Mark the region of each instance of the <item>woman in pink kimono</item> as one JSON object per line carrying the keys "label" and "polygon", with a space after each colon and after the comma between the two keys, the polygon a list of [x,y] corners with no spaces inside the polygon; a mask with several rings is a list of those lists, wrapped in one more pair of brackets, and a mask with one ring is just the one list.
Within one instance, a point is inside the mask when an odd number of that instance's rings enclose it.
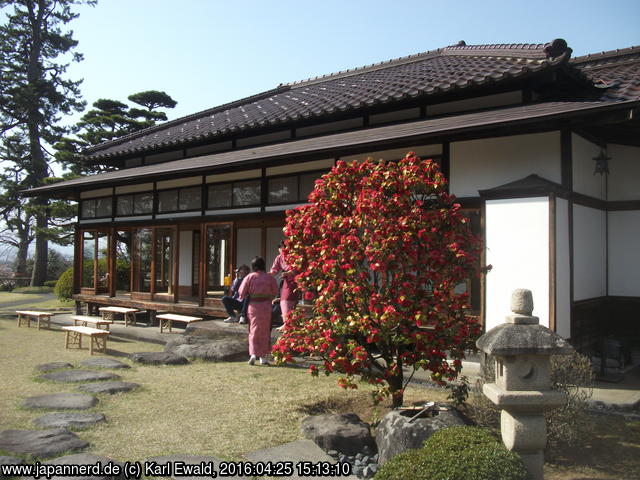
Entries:
{"label": "woman in pink kimono", "polygon": [[250,358],[248,363],[253,366],[258,357],[261,365],[268,365],[267,356],[271,349],[270,339],[272,302],[278,291],[277,283],[274,277],[265,272],[266,267],[264,259],[256,256],[251,263],[252,273],[246,276],[239,290],[239,294],[241,299],[249,298],[248,314],[249,322],[249,350]]}
{"label": "woman in pink kimono", "polygon": [[282,330],[288,323],[287,321],[288,313],[294,309],[298,303],[299,297],[295,280],[295,272],[293,272],[287,263],[283,255],[284,241],[281,241],[279,245],[279,254],[274,261],[270,271],[272,275],[282,272],[282,285],[280,293],[280,304],[284,325],[277,330]]}

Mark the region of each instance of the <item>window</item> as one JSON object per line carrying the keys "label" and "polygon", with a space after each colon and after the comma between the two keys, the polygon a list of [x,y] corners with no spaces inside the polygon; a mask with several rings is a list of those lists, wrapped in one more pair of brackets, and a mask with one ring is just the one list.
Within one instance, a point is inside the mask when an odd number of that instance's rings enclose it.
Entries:
{"label": "window", "polygon": [[158,212],[172,212],[194,210],[201,210],[201,187],[199,186],[193,187],[159,191],[158,194]]}
{"label": "window", "polygon": [[153,201],[153,194],[150,192],[141,193],[118,196],[116,202],[116,216],[125,216],[147,214],[152,213]]}
{"label": "window", "polygon": [[112,211],[112,197],[105,197],[101,198],[84,200],[81,203],[81,218],[85,219],[96,218],[102,218],[111,217]]}
{"label": "window", "polygon": [[315,172],[311,173],[307,173],[282,177],[276,177],[268,179],[268,204],[297,203],[302,203],[306,202],[315,185],[315,180],[319,178],[325,172]]}
{"label": "window", "polygon": [[261,205],[261,181],[257,179],[256,180],[242,181],[229,183],[209,185],[208,190],[208,196],[207,207],[210,209]]}

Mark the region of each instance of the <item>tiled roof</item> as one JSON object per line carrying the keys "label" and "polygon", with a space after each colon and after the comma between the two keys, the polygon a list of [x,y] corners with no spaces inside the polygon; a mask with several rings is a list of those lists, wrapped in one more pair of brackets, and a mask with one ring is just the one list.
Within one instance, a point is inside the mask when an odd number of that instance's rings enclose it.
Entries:
{"label": "tiled roof", "polygon": [[610,101],[623,100],[632,100],[640,98],[640,46],[588,55],[572,59],[571,63],[590,79],[594,84],[603,88],[602,99]]}
{"label": "tiled roof", "polygon": [[494,84],[564,65],[571,54],[569,49],[548,58],[545,44],[497,44],[493,45],[457,45],[338,73],[283,85],[271,91],[175,120],[93,147],[86,152],[89,158],[101,159],[201,141],[210,140],[235,132],[247,131],[268,126],[289,126],[303,119],[318,118],[339,112],[356,111],[363,108],[458,90],[474,86]]}

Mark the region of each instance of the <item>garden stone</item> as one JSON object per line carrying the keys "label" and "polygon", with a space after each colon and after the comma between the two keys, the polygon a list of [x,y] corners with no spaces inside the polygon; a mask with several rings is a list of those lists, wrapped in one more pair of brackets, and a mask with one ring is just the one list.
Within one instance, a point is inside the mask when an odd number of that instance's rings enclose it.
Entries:
{"label": "garden stone", "polygon": [[130,382],[116,381],[110,382],[102,382],[83,384],[78,387],[79,389],[90,393],[94,393],[98,394],[102,393],[107,394],[113,394],[123,392],[128,392],[140,386],[139,384]]}
{"label": "garden stone", "polygon": [[7,430],[0,432],[0,450],[16,454],[24,454],[39,458],[53,457],[65,452],[77,451],[87,447],[89,443],[81,439],[73,433],[63,428],[58,429],[40,430]]}
{"label": "garden stone", "polygon": [[378,449],[378,464],[382,465],[398,454],[408,449],[420,448],[424,441],[440,429],[465,424],[463,418],[456,410],[449,406],[442,404],[439,406],[449,408],[445,411],[437,411],[437,415],[431,417],[411,419],[416,412],[409,410],[393,410],[384,416],[376,429],[376,441]]}
{"label": "garden stone", "polygon": [[[145,463],[149,464],[153,463],[159,465],[164,465],[171,464],[175,467],[176,462],[180,462],[191,465],[199,465],[204,462],[205,464],[212,463],[214,465],[213,469],[216,473],[218,470],[218,465],[222,460],[213,456],[178,454],[172,454],[174,455],[159,456],[145,459]],[[205,478],[210,477],[210,475],[196,476],[181,476],[175,475],[175,469],[170,477],[176,480],[202,480]],[[242,477],[238,476],[233,478],[248,480],[248,477]],[[164,475],[152,475],[155,476],[166,476]],[[230,478],[225,476],[219,478]]]}
{"label": "garden stone", "polygon": [[[21,465],[25,462],[21,459],[16,457],[4,456],[0,455],[0,466],[5,465]],[[10,478],[10,477],[2,475],[1,471],[0,473],[0,479]]]}
{"label": "garden stone", "polygon": [[[51,465],[93,465],[100,463],[103,473],[110,463],[122,467],[121,463],[109,458],[87,453],[82,453],[80,454],[76,454],[68,455],[44,462],[44,464]],[[110,474],[102,475],[80,476],[68,476],[64,477],[60,476],[52,476],[50,480],[114,480],[124,478],[122,473],[119,475],[114,475]]]}
{"label": "garden stone", "polygon": [[67,370],[48,373],[38,378],[60,382],[72,382],[95,381],[119,379],[120,377],[112,373],[82,370]]}
{"label": "garden stone", "polygon": [[137,352],[129,355],[129,358],[135,362],[148,365],[183,365],[189,363],[189,361],[186,357],[164,352]]}
{"label": "garden stone", "polygon": [[67,362],[49,362],[51,363],[46,363],[38,365],[35,367],[37,371],[44,372],[51,372],[49,371],[64,369],[69,368],[73,368],[73,365]]}
{"label": "garden stone", "polygon": [[235,337],[225,337],[214,339],[201,336],[185,336],[187,335],[169,340],[165,347],[164,352],[171,353],[191,359],[201,359],[209,361],[234,361],[245,360],[248,355],[248,345],[246,339]]}
{"label": "garden stone", "polygon": [[96,358],[92,358],[82,361],[81,365],[92,368],[119,369],[126,369],[131,367],[129,365],[121,361],[114,359],[102,357],[98,357]]}
{"label": "garden stone", "polygon": [[81,410],[90,408],[96,405],[99,400],[95,397],[90,395],[77,393],[60,393],[56,394],[50,394],[31,397],[27,398],[23,403],[24,407],[31,408],[60,409],[76,409]]}
{"label": "garden stone", "polygon": [[357,455],[367,445],[371,447],[375,444],[371,434],[369,424],[365,423],[355,414],[322,414],[324,415],[311,416],[302,420],[301,428],[304,436],[312,440],[318,445],[325,450],[336,450],[349,455]]}
{"label": "garden stone", "polygon": [[33,420],[33,422],[36,426],[46,428],[86,428],[93,426],[97,423],[105,420],[104,414],[100,413],[63,412],[52,412],[44,415]]}

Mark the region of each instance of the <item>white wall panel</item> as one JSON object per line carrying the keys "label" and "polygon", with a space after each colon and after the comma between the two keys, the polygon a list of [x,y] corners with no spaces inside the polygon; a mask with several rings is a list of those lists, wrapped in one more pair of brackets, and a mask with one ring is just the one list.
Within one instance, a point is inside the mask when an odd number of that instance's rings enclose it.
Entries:
{"label": "white wall panel", "polygon": [[192,267],[193,231],[179,231],[180,239],[179,273],[179,285],[184,286],[191,286],[192,282]]}
{"label": "white wall panel", "polygon": [[609,295],[616,296],[640,296],[640,211],[613,211],[608,213],[609,217]]}
{"label": "white wall panel", "polygon": [[557,183],[561,183],[560,142],[560,132],[542,133],[466,141],[452,143],[450,149],[450,191],[458,197],[477,197],[479,190],[488,189],[521,179],[531,174],[535,174]]}
{"label": "white wall panel", "polygon": [[609,162],[610,175],[608,177],[608,200],[613,201],[640,200],[640,148],[631,146],[615,145],[608,145],[608,155],[612,158]]}
{"label": "white wall panel", "polygon": [[240,265],[245,264],[249,266],[252,259],[256,256],[261,256],[261,245],[262,237],[260,228],[238,228],[236,232],[237,233],[236,242],[237,249],[236,258],[236,265]]}
{"label": "white wall panel", "polygon": [[570,276],[571,278],[570,265],[569,232],[569,210],[568,201],[557,197],[556,202],[556,332],[564,338],[568,338],[571,336],[570,325],[571,304],[570,289]]}
{"label": "white wall panel", "polygon": [[600,153],[600,147],[588,141],[576,134],[572,134],[572,155],[573,177],[573,191],[605,200],[606,198],[606,190],[605,188],[606,176],[597,174],[594,174],[595,164],[594,158]]}
{"label": "white wall panel", "polygon": [[547,197],[521,199],[491,200],[486,202],[486,232],[487,264],[491,264],[493,268],[486,276],[486,326],[488,330],[504,322],[505,316],[510,313],[510,303],[512,291],[518,287],[532,290],[534,302],[534,315],[539,317],[541,325],[549,327],[549,202]]}
{"label": "white wall panel", "polygon": [[573,221],[574,269],[574,301],[600,297],[606,295],[606,212],[579,205],[574,205]]}

